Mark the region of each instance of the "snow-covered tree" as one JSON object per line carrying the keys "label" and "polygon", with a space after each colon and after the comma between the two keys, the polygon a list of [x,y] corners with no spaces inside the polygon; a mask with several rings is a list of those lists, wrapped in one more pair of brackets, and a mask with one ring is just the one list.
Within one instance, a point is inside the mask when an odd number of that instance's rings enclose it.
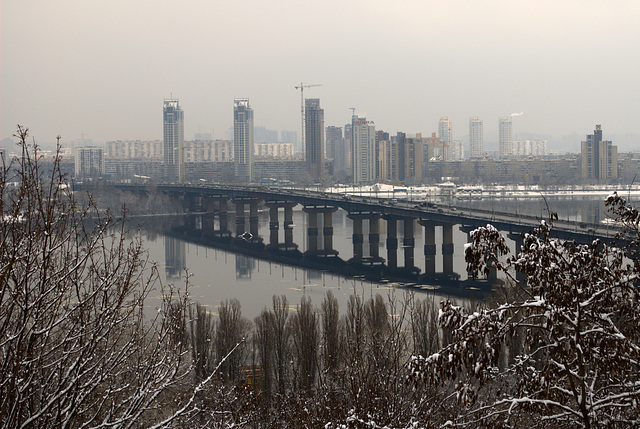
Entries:
{"label": "snow-covered tree", "polygon": [[43,163],[37,146],[27,142],[27,129],[19,127],[17,135],[20,155],[11,160],[3,156],[0,177],[0,426],[15,428],[38,427],[127,427],[144,425],[170,418],[176,398],[170,397],[170,407],[160,407],[160,403],[167,403],[167,392],[178,385],[191,368],[183,362],[187,349],[176,333],[183,329],[184,314],[175,314],[171,295],[157,302],[158,311],[145,312],[145,298],[158,284],[155,266],[147,263],[140,237],[129,242],[123,221],[117,221],[90,203],[82,206],[77,203],[60,170],[59,150],[53,162]]}
{"label": "snow-covered tree", "polygon": [[[468,311],[449,302],[442,303],[439,318],[441,329],[453,331],[453,341],[433,355],[414,357],[410,365],[414,381],[438,384],[448,382],[454,384],[457,400],[468,408],[448,424],[475,427],[640,427],[640,298],[638,289],[640,269],[637,251],[640,235],[640,213],[615,193],[606,200],[613,216],[630,229],[617,245],[596,239],[588,245],[551,238],[554,215],[529,234],[524,234],[520,254],[503,259],[508,250],[503,236],[491,225],[477,229],[471,233],[472,242],[466,247],[466,258],[473,273],[485,272],[492,266],[505,272],[515,284],[514,295],[504,303]],[[514,339],[519,343],[518,354],[509,356],[507,368],[498,367],[499,357],[507,353]],[[524,274],[527,280],[519,284],[512,274],[514,269]]]}

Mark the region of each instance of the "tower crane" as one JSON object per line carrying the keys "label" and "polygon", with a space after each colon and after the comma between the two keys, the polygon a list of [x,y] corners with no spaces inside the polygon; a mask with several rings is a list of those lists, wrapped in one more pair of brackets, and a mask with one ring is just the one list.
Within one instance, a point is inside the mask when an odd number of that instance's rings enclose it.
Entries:
{"label": "tower crane", "polygon": [[306,140],[304,122],[304,98],[303,96],[304,88],[308,88],[322,86],[322,84],[306,84],[301,82],[299,86],[295,86],[295,89],[300,89],[301,93],[301,137],[303,156],[303,158],[305,153],[306,147]]}

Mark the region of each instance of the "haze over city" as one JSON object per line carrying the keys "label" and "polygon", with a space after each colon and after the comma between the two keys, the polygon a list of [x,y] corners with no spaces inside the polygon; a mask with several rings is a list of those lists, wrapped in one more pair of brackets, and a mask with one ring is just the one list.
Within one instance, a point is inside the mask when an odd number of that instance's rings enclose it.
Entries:
{"label": "haze over city", "polygon": [[358,115],[374,121],[377,129],[427,134],[436,131],[439,116],[452,118],[454,138],[467,139],[469,116],[480,116],[484,122],[487,147],[497,140],[498,117],[523,112],[513,118],[513,134],[549,138],[551,150],[559,150],[564,136],[576,134],[571,150],[579,150],[579,142],[598,123],[622,150],[640,150],[640,81],[635,77],[639,60],[640,27],[636,26],[640,3],[633,1],[605,2],[580,0],[520,2],[351,1],[297,2],[285,0],[267,2],[153,1],[42,2],[30,1],[2,1],[1,51],[0,140],[12,136],[16,124],[27,125],[38,142],[53,142],[58,134],[65,143],[85,137],[96,142],[123,139],[162,139],[162,99],[178,98],[185,112],[185,137],[190,138],[197,132],[212,133],[215,138],[226,138],[232,120],[233,98],[248,97],[255,112],[255,125],[277,130],[300,130],[300,92],[293,87],[303,82],[323,85],[305,90],[305,97],[319,98],[325,111],[325,125],[341,126],[350,121],[352,106]]}

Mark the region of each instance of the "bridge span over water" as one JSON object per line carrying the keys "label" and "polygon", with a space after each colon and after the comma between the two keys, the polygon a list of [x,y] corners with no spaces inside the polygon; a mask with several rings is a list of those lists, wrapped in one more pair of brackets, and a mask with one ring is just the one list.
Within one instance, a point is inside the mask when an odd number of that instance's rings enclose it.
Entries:
{"label": "bridge span over water", "polygon": [[[256,252],[269,252],[272,257],[281,258],[294,257],[309,265],[337,270],[338,266],[352,274],[354,268],[377,274],[381,277],[407,279],[429,284],[457,281],[453,266],[453,253],[463,254],[462,249],[454,251],[453,228],[457,227],[468,234],[477,227],[492,224],[516,243],[516,252],[522,241],[521,234],[528,232],[540,224],[540,217],[490,210],[474,209],[416,201],[406,201],[297,189],[212,184],[194,185],[160,184],[153,185],[113,184],[116,189],[141,194],[162,193],[180,201],[186,211],[200,217],[195,227],[196,218],[192,217],[194,224],[185,227],[197,236],[204,236],[233,247],[233,251]],[[611,227],[555,219],[553,232],[558,238],[587,243],[596,238],[611,239],[616,232]],[[352,221],[353,255],[347,260],[342,259],[333,247],[333,213],[343,209]],[[307,217],[307,249],[301,252],[293,239],[293,209],[300,205]],[[424,228],[424,243],[425,272],[421,273],[415,265],[415,228]],[[258,223],[258,205],[264,205],[269,211],[269,232],[267,241],[260,233]],[[435,259],[438,251],[436,244],[436,225],[442,229],[441,250],[444,271],[436,273]],[[386,222],[385,256],[380,255],[380,233],[381,222]],[[229,225],[228,217],[231,211],[235,212],[235,225]],[[368,253],[364,247],[365,232],[368,239]],[[403,265],[398,260],[399,248],[403,258]],[[398,230],[404,231],[401,238]]]}

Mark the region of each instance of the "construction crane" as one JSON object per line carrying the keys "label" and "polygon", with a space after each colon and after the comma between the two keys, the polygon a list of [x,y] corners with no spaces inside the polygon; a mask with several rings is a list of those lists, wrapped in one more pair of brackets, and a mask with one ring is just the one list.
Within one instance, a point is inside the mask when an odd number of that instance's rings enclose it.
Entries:
{"label": "construction crane", "polygon": [[305,149],[306,141],[305,137],[304,116],[304,95],[303,97],[304,88],[308,88],[322,86],[322,84],[305,84],[301,82],[299,86],[295,86],[295,89],[300,89],[301,93],[301,137],[303,156],[303,158],[305,153],[306,147]]}

